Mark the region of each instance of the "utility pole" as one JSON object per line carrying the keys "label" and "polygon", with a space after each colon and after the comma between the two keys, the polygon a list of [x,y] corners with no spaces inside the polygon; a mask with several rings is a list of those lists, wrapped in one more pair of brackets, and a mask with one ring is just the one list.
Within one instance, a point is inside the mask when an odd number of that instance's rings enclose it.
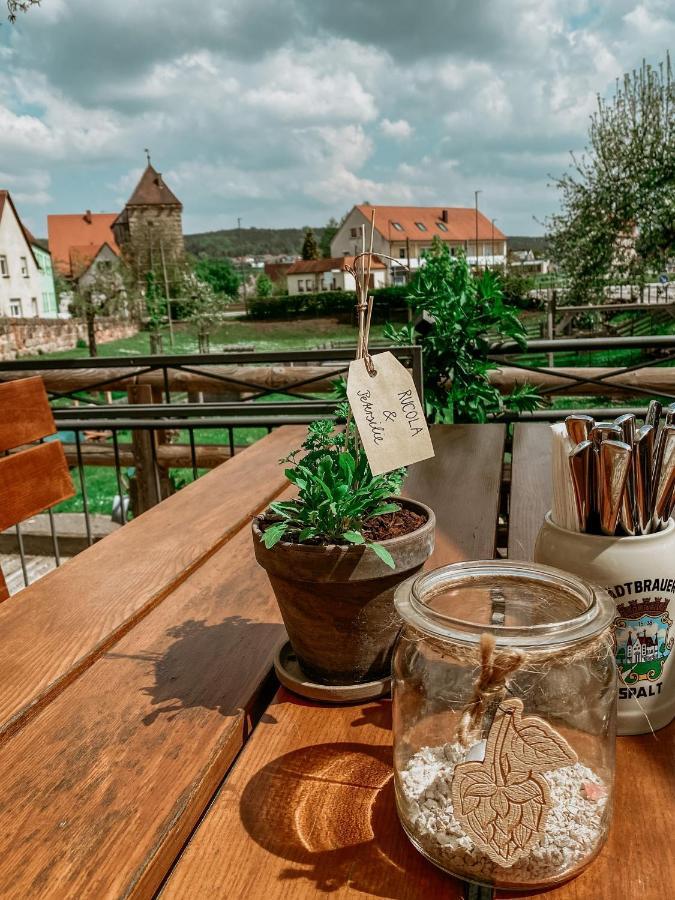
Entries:
{"label": "utility pole", "polygon": [[241,230],[241,219],[239,216],[237,219],[238,243],[238,247],[240,263],[239,267],[240,271],[240,277],[242,285],[245,314],[248,315],[247,300],[247,289],[244,274],[242,243]]}
{"label": "utility pole", "polygon": [[475,255],[476,253],[475,262],[476,268],[478,268],[478,259],[479,255],[478,250],[478,236],[479,232],[478,223],[478,196],[483,190],[474,190],[475,206]]}

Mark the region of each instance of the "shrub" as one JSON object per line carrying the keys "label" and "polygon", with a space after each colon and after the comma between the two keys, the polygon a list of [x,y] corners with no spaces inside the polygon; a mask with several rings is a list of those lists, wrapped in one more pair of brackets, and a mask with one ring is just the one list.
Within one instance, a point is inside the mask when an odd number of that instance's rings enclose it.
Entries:
{"label": "shrub", "polygon": [[[324,291],[324,292],[287,295],[266,298],[258,297],[249,300],[248,309],[248,317],[257,320],[272,319],[290,319],[310,317],[348,317],[350,321],[355,316],[356,294],[352,291]],[[406,296],[408,291],[408,286],[392,286],[384,288],[376,289],[371,292],[374,298],[373,322],[405,319],[407,308]]]}

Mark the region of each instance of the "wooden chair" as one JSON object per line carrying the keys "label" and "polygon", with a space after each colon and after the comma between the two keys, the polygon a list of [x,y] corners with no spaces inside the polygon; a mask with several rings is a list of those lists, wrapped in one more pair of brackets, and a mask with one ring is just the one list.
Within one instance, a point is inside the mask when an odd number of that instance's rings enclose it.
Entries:
{"label": "wooden chair", "polygon": [[[42,379],[38,376],[0,384],[0,532],[74,495],[74,489],[61,442],[53,441],[20,450],[10,455],[2,455],[9,451],[37,441],[57,431]],[[0,569],[0,601],[7,599],[9,594],[3,574]]]}

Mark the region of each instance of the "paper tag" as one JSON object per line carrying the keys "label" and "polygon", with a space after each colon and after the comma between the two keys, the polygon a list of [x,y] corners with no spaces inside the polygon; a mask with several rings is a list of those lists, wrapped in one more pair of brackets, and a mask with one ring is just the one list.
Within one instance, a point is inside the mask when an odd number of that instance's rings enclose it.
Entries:
{"label": "paper tag", "polygon": [[423,409],[410,372],[388,351],[374,355],[372,359],[376,373],[373,377],[369,374],[363,359],[354,361],[350,364],[347,391],[354,419],[373,474],[378,475],[435,456]]}

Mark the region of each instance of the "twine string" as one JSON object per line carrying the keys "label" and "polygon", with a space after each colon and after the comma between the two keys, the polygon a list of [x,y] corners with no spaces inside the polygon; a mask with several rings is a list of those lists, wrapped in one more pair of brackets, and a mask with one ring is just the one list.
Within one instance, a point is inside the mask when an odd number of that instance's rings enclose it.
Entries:
{"label": "twine string", "polygon": [[522,651],[515,649],[496,650],[496,642],[494,636],[484,632],[480,639],[480,670],[474,686],[473,696],[462,712],[457,732],[457,739],[461,746],[466,747],[472,737],[479,729],[484,716],[490,706],[500,702],[507,690],[509,677],[523,665],[527,655]]}

